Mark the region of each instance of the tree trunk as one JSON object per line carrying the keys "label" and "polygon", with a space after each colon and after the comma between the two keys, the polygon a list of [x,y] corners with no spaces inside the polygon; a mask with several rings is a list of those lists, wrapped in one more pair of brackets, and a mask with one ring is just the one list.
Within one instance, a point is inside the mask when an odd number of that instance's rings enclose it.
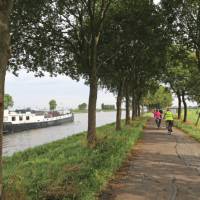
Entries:
{"label": "tree trunk", "polygon": [[3,127],[4,109],[4,90],[5,80],[6,70],[9,58],[10,58],[10,41],[9,24],[9,20],[12,2],[11,0],[0,0],[0,200],[2,200],[3,186],[3,181],[2,176],[3,172],[2,159],[3,137]]}
{"label": "tree trunk", "polygon": [[130,100],[128,90],[128,86],[126,89],[126,125],[129,125],[130,123]]}
{"label": "tree trunk", "polygon": [[134,111],[134,117],[138,117],[138,112],[137,99],[136,91],[135,90],[134,98],[134,102],[132,103],[134,103],[133,107]]}
{"label": "tree trunk", "polygon": [[195,124],[197,127],[200,119],[200,114],[199,112],[197,120]]}
{"label": "tree trunk", "polygon": [[182,100],[184,107],[184,117],[183,121],[186,122],[187,120],[187,104],[185,98],[185,93],[183,90],[182,95]]}
{"label": "tree trunk", "polygon": [[4,93],[5,77],[5,73],[7,71],[2,69],[1,57],[0,59],[1,70],[0,73],[0,198],[1,200],[2,192],[3,181],[2,178],[2,172],[3,168],[2,163],[2,156],[3,140],[3,127],[4,111]]}
{"label": "tree trunk", "polygon": [[121,130],[121,107],[122,101],[123,95],[122,97],[123,91],[123,82],[121,82],[118,89],[117,103],[116,104],[117,108],[116,121],[116,129],[117,131]]}
{"label": "tree trunk", "polygon": [[92,81],[90,83],[90,92],[89,96],[88,111],[88,129],[87,138],[89,146],[91,146],[95,145],[96,141],[96,109],[97,93],[97,83]]}
{"label": "tree trunk", "polygon": [[198,7],[197,22],[198,31],[197,32],[197,42],[195,42],[196,48],[196,53],[198,68],[200,72],[200,29],[199,31],[200,23],[200,4]]}
{"label": "tree trunk", "polygon": [[137,101],[137,97],[135,96],[134,109],[134,116],[137,117],[138,117],[138,112]]}
{"label": "tree trunk", "polygon": [[[88,51],[89,49],[88,60],[88,65],[91,69],[89,79],[90,86],[90,90],[88,108],[88,129],[87,136],[88,144],[91,148],[92,147],[96,144],[96,111],[97,91],[98,87],[97,66],[97,53],[98,45],[100,37],[103,27],[104,20],[110,4],[110,1],[106,2],[107,1],[101,1],[100,6],[97,2],[93,1],[88,1],[87,5],[85,6],[89,9],[89,13],[90,34],[91,37],[88,38],[90,38],[87,42],[89,41],[89,46]],[[98,6],[102,7],[101,8],[99,13],[97,15],[96,9]]]}
{"label": "tree trunk", "polygon": [[142,109],[141,112],[143,116],[145,112],[144,109],[144,105],[140,105],[142,106]]}
{"label": "tree trunk", "polygon": [[136,102],[137,110],[137,116],[140,117],[141,115],[140,102],[141,97],[140,96],[142,95],[138,94],[137,99],[137,104]]}
{"label": "tree trunk", "polygon": [[197,61],[198,68],[200,71],[200,50],[198,49],[196,49],[196,53]]}
{"label": "tree trunk", "polygon": [[136,116],[136,105],[135,107],[136,102],[135,97],[135,93],[133,90],[132,97],[132,119],[133,121]]}
{"label": "tree trunk", "polygon": [[90,81],[89,79],[90,87],[89,97],[88,110],[88,128],[87,137],[88,145],[91,147],[95,146],[96,142],[96,111],[97,93],[98,88],[97,83],[97,68],[96,64],[97,60],[97,49],[98,39],[100,38],[94,37],[92,41],[92,45],[91,52],[89,59],[89,64],[91,68]]}
{"label": "tree trunk", "polygon": [[137,104],[138,112],[138,117],[142,116],[141,115],[140,102],[138,100]]}
{"label": "tree trunk", "polygon": [[179,90],[177,91],[178,105],[178,119],[181,119],[181,110],[182,112],[181,103],[181,95]]}

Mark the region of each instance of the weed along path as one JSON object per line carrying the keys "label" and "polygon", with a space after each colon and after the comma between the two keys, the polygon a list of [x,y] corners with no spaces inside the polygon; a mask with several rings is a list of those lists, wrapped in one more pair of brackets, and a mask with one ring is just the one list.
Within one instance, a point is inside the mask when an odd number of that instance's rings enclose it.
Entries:
{"label": "weed along path", "polygon": [[167,135],[165,128],[157,129],[155,128],[153,119],[148,122],[144,132],[144,137],[135,147],[121,169],[117,172],[115,177],[110,182],[99,198],[101,200],[200,200],[200,144],[176,128],[172,135]]}

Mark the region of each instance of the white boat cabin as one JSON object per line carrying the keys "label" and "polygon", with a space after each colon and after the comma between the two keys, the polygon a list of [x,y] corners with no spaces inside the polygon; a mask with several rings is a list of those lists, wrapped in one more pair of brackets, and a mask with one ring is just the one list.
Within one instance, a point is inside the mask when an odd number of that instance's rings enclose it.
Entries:
{"label": "white boat cabin", "polygon": [[40,114],[40,115],[34,113],[28,112],[23,113],[12,111],[4,110],[4,122],[7,123],[17,124],[32,123],[40,122],[51,121],[62,119],[72,116],[72,112],[71,114],[68,110],[68,112],[64,112],[64,110],[61,114],[61,111],[59,116],[52,117],[54,116],[49,116],[48,113],[45,115]]}

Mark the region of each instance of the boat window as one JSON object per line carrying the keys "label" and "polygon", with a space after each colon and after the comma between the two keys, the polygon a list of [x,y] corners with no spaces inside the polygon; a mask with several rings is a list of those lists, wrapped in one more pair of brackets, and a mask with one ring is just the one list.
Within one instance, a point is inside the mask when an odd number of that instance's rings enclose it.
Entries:
{"label": "boat window", "polygon": [[12,121],[16,121],[16,117],[12,117]]}
{"label": "boat window", "polygon": [[22,121],[23,119],[23,117],[21,116],[19,116],[19,120]]}
{"label": "boat window", "polygon": [[30,117],[28,116],[26,116],[26,120],[30,120]]}

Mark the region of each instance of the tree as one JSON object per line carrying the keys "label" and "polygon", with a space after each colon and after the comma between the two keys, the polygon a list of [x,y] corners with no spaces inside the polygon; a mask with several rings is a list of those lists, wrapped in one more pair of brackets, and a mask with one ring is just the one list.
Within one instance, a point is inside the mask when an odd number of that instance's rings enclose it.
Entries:
{"label": "tree", "polygon": [[[98,49],[103,29],[104,22],[110,6],[117,0],[101,0],[96,1],[86,0],[71,0],[67,1],[63,0],[43,1],[39,1],[41,8],[35,9],[39,5],[31,7],[29,1],[21,1],[21,8],[30,8],[19,12],[15,12],[13,18],[22,20],[23,24],[26,24],[31,19],[25,30],[17,34],[18,27],[17,26],[18,23],[13,23],[13,27],[17,36],[13,40],[17,44],[13,52],[14,58],[12,63],[15,67],[17,62],[21,66],[28,66],[31,71],[36,71],[38,75],[43,75],[43,71],[48,71],[52,74],[62,73],[77,80],[82,76],[90,86],[90,90],[88,108],[88,132],[87,137],[89,146],[94,146],[96,139],[96,107],[98,83],[98,71],[102,64],[98,61],[99,53]],[[27,44],[33,44],[30,49]],[[32,16],[34,10],[37,15]],[[36,29],[32,31],[32,27],[36,27]],[[15,41],[21,41],[20,44]]]}
{"label": "tree", "polygon": [[196,69],[192,69],[191,73],[191,77],[188,83],[188,94],[191,100],[196,101],[199,105],[200,103],[200,81],[199,76],[200,78],[200,72],[199,74],[197,67]]}
{"label": "tree", "polygon": [[198,114],[197,120],[195,124],[195,126],[198,126],[200,119],[200,111]]}
{"label": "tree", "polygon": [[107,105],[103,103],[101,106],[102,110],[114,110],[115,108],[115,106],[113,105]]}
{"label": "tree", "polygon": [[5,78],[8,61],[10,57],[11,52],[10,49],[10,37],[9,26],[10,14],[12,6],[12,1],[10,0],[0,0],[0,199],[2,199],[2,191],[3,187],[2,174],[2,144],[3,138],[2,140],[3,134],[3,129],[4,101],[4,92]]}
{"label": "tree", "polygon": [[196,64],[196,60],[195,55],[194,53],[191,53],[190,58],[191,56],[191,61],[189,66],[190,66],[189,70],[191,74],[190,77],[190,79],[188,81],[188,88],[187,88],[189,99],[190,97],[190,100],[196,101],[199,105],[200,103],[200,81],[199,76],[200,78],[200,73]]}
{"label": "tree", "polygon": [[161,109],[159,108],[164,108],[168,107],[172,105],[172,95],[170,91],[166,87],[160,86],[159,87],[152,95],[152,93],[148,93],[148,94],[144,99],[144,105],[148,106],[150,108],[156,108]]}
{"label": "tree", "polygon": [[56,109],[57,105],[56,100],[53,99],[49,101],[49,107],[51,111],[54,111]]}
{"label": "tree", "polygon": [[[171,76],[170,86],[174,92],[177,96],[178,100],[178,118],[181,119],[181,102],[183,102],[184,108],[184,121],[188,120],[187,119],[187,107],[186,98],[188,98],[188,90],[190,90],[190,86],[188,86],[188,82],[191,77],[190,67],[191,63],[191,59],[188,55],[195,51],[196,51],[196,64],[200,66],[199,58],[200,43],[199,39],[200,33],[199,25],[200,19],[200,6],[199,1],[194,0],[190,0],[182,1],[176,0],[172,1],[162,0],[161,5],[163,14],[166,20],[166,30],[167,34],[171,35],[172,41],[171,46],[168,52],[168,57],[171,61],[169,65],[168,73],[170,71],[172,72],[167,74],[169,80]],[[190,64],[187,64],[189,60]]]}
{"label": "tree", "polygon": [[129,6],[131,9],[132,18],[131,16],[131,25],[128,26],[133,28],[132,33],[132,40],[128,43],[130,43],[130,53],[128,59],[129,66],[130,70],[129,72],[130,78],[129,77],[130,87],[130,94],[128,94],[132,96],[132,119],[135,117],[140,115],[140,105],[142,101],[143,96],[145,96],[149,88],[153,86],[152,82],[159,78],[165,67],[165,61],[166,47],[168,44],[168,37],[166,37],[162,22],[162,17],[161,17],[157,7],[153,3],[149,1],[132,1],[133,6]]}
{"label": "tree", "polygon": [[85,103],[83,103],[79,105],[78,108],[80,110],[86,110],[87,106],[87,104]]}
{"label": "tree", "polygon": [[[144,1],[128,1],[119,1],[119,5],[113,14],[112,20],[108,22],[109,26],[106,26],[106,37],[105,41],[109,41],[110,45],[116,48],[105,48],[106,54],[112,56],[114,51],[116,56],[113,56],[112,59],[105,63],[104,67],[105,67],[100,77],[103,87],[107,88],[112,92],[117,93],[117,106],[116,129],[120,131],[120,123],[121,103],[123,98],[126,97],[126,122],[129,123],[130,119],[130,114],[129,110],[130,106],[130,98],[132,95],[133,114],[138,115],[140,114],[140,105],[143,95],[145,95],[147,86],[150,87],[152,79],[156,79],[159,77],[165,66],[165,62],[166,45],[168,41],[163,29],[162,22],[162,18],[159,13],[156,6],[152,2],[144,0]],[[103,38],[104,40],[105,34],[103,34]]]}
{"label": "tree", "polygon": [[5,94],[4,97],[4,109],[8,109],[9,107],[13,107],[14,103],[12,96],[8,95],[10,94]]}
{"label": "tree", "polygon": [[[75,80],[82,76],[89,80],[90,88],[88,127],[88,144],[95,143],[96,113],[97,85],[97,63],[98,45],[103,27],[103,23],[107,12],[112,0],[93,1],[87,0],[68,1],[60,0],[49,1],[45,0],[38,0],[36,4],[34,1],[20,0],[16,1],[8,0],[0,0],[0,200],[2,195],[2,141],[4,98],[4,93],[5,75],[8,68],[8,61],[11,55],[10,46],[10,29],[12,33],[12,58],[9,63],[9,69],[16,74],[19,69],[25,67],[29,71],[34,71],[38,77],[44,75],[44,71],[48,71],[53,75],[57,73],[61,73],[72,76]],[[10,13],[13,4],[12,14]],[[11,20],[11,28],[9,23]]]}
{"label": "tree", "polygon": [[198,0],[175,0],[171,1],[165,0],[161,0],[161,6],[166,19],[167,30],[168,34],[170,34],[172,39],[175,43],[176,44],[182,45],[185,47],[187,47],[188,51],[193,51],[195,50],[197,64],[200,71],[200,16],[200,1]]}
{"label": "tree", "polygon": [[184,110],[184,117],[183,121],[186,122],[187,120],[187,104],[186,99],[190,98],[191,94],[197,94],[194,90],[192,92],[192,85],[194,89],[194,84],[195,83],[191,84],[193,79],[192,71],[195,69],[198,72],[197,64],[195,60],[195,58],[192,52],[188,51],[186,47],[179,45],[173,45],[168,49],[167,58],[167,69],[165,73],[163,75],[163,80],[164,82],[169,84],[174,93],[177,95],[178,99],[178,114],[179,120],[181,117],[181,102],[183,102]]}
{"label": "tree", "polygon": [[200,1],[198,0],[187,0],[182,2],[182,12],[180,18],[179,17],[182,30],[181,31],[184,38],[187,44],[188,49],[189,51],[194,50],[195,50],[197,64],[200,71]]}

